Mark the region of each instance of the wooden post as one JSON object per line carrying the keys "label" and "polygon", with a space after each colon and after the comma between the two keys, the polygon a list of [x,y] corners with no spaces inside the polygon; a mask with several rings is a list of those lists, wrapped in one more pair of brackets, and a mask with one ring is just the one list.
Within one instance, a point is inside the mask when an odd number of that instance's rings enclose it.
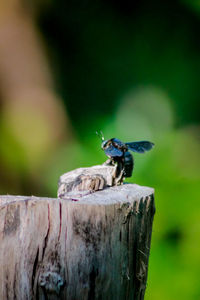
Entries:
{"label": "wooden post", "polygon": [[20,299],[38,299],[93,300],[97,299],[108,300],[123,300],[128,299],[143,300],[146,285],[150,244],[153,218],[155,210],[154,205],[153,189],[132,184],[125,184],[120,186],[110,187],[86,196],[81,201],[73,201],[60,199],[14,196],[0,196],[0,299]]}

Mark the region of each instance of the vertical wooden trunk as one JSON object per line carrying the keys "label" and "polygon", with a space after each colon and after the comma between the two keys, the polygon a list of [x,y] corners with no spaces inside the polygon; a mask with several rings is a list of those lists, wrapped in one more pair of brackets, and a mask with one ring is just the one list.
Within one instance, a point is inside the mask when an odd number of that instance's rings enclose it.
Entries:
{"label": "vertical wooden trunk", "polygon": [[13,196],[0,196],[0,299],[20,299],[37,299],[94,300],[98,299],[107,300],[113,299],[118,300],[127,299],[142,300],[145,292],[153,217],[155,211],[153,195],[153,189],[130,184],[109,188],[84,197],[81,201],[71,201],[59,199]]}

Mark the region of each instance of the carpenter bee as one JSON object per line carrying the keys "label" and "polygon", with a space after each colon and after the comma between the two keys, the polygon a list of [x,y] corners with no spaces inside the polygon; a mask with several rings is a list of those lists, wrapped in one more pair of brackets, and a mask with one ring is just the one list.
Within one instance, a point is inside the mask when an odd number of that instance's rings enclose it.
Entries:
{"label": "carpenter bee", "polygon": [[107,140],[105,140],[102,132],[100,132],[100,134],[96,132],[99,137],[101,138],[102,142],[101,147],[102,149],[109,158],[110,159],[106,161],[106,164],[110,165],[114,165],[116,162],[118,165],[118,173],[122,172],[123,173],[123,177],[131,177],[134,166],[134,160],[132,154],[128,151],[130,150],[134,152],[141,153],[151,150],[154,145],[152,142],[146,141],[130,142],[124,143],[118,139],[114,138]]}

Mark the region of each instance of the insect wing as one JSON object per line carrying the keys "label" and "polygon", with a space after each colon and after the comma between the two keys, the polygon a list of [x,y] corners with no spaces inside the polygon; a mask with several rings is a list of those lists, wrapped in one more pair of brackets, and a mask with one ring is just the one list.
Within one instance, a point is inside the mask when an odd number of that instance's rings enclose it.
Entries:
{"label": "insect wing", "polygon": [[138,142],[134,142],[126,143],[126,144],[131,151],[141,153],[145,153],[143,152],[147,151],[151,150],[154,145],[154,144],[148,141],[140,141]]}
{"label": "insect wing", "polygon": [[123,156],[123,152],[120,150],[116,148],[111,144],[110,146],[105,149],[104,150],[105,154],[110,157],[119,157]]}

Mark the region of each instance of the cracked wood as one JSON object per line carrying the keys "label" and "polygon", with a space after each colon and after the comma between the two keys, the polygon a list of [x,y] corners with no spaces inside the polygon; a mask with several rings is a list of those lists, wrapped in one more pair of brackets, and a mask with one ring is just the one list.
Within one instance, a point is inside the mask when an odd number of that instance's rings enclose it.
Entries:
{"label": "cracked wood", "polygon": [[0,196],[0,283],[0,299],[42,299],[54,300],[58,299],[69,300],[102,299],[115,300],[128,299],[143,300],[146,286],[150,245],[153,219],[155,209],[154,204],[153,189],[131,184],[124,185],[108,188],[83,197],[77,202],[61,199],[14,196]]}

